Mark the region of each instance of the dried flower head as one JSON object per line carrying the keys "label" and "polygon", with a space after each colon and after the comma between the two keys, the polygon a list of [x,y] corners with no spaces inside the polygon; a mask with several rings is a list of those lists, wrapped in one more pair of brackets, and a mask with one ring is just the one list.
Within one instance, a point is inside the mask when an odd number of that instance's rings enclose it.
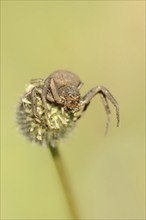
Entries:
{"label": "dried flower head", "polygon": [[37,113],[39,117],[34,116],[33,112],[32,111],[32,101],[31,92],[34,87],[34,85],[30,83],[27,87],[25,93],[20,99],[17,110],[17,121],[19,125],[21,131],[23,135],[25,135],[28,139],[32,141],[40,144],[46,146],[56,147],[57,146],[59,141],[67,135],[69,131],[71,131],[75,126],[75,122],[77,119],[76,114],[71,112],[66,112],[62,106],[57,105],[53,103],[47,102],[47,106],[49,110],[48,115],[48,119],[49,123],[51,126],[51,128],[48,127],[48,124],[46,120],[44,107],[43,104],[42,99],[40,94],[37,94],[36,98],[37,112]]}

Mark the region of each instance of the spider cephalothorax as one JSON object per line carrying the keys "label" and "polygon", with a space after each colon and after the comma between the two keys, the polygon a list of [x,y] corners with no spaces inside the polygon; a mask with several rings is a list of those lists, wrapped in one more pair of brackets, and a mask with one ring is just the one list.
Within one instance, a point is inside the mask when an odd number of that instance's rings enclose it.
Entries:
{"label": "spider cephalothorax", "polygon": [[81,98],[80,95],[79,90],[74,86],[68,85],[70,86],[65,86],[60,88],[59,90],[60,96],[62,100],[64,108],[66,111],[70,111],[75,112],[79,111],[81,106],[80,105]]}
{"label": "spider cephalothorax", "polygon": [[117,122],[117,126],[119,126],[119,109],[118,104],[110,92],[105,87],[101,86],[97,86],[93,88],[85,95],[81,98],[80,91],[83,84],[77,75],[69,71],[65,70],[59,70],[52,73],[46,80],[40,79],[31,80],[26,92],[21,99],[20,104],[18,108],[18,121],[23,131],[25,127],[25,133],[32,140],[42,143],[43,141],[52,146],[57,146],[56,141],[58,141],[60,137],[63,137],[67,130],[72,127],[75,122],[81,117],[83,112],[87,109],[92,99],[95,95],[99,94],[103,102],[104,107],[107,114],[106,133],[108,129],[110,118],[110,108],[108,102],[108,100],[115,106],[116,110]]}

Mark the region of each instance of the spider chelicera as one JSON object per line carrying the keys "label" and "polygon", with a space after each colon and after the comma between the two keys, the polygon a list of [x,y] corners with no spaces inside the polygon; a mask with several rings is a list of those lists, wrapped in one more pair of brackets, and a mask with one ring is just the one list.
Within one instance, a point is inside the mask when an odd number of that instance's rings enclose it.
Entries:
{"label": "spider chelicera", "polygon": [[76,74],[66,70],[57,70],[59,71],[54,71],[48,78],[44,80],[42,79],[36,79],[31,81],[31,83],[35,85],[32,90],[28,92],[25,96],[31,96],[32,104],[32,112],[35,118],[41,119],[37,112],[37,102],[36,98],[38,94],[41,97],[44,109],[46,122],[48,126],[49,129],[53,129],[48,119],[49,109],[47,103],[53,103],[62,107],[63,107],[66,112],[70,112],[74,113],[79,112],[77,119],[81,118],[82,114],[86,111],[92,99],[95,95],[99,94],[103,102],[104,107],[107,115],[107,119],[105,133],[107,133],[108,128],[110,120],[110,116],[111,112],[109,107],[108,100],[113,104],[116,110],[117,124],[118,127],[119,125],[119,107],[117,102],[110,92],[104,86],[98,85],[87,92],[87,94],[82,97],[81,98],[80,91],[80,90],[83,84],[82,82]]}

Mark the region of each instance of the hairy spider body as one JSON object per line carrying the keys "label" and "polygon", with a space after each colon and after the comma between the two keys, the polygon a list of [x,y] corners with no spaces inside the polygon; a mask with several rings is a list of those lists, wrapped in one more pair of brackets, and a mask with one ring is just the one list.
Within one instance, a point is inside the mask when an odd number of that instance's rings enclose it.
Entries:
{"label": "hairy spider body", "polygon": [[106,134],[108,129],[110,118],[110,108],[108,102],[108,100],[115,106],[116,110],[117,122],[117,126],[119,126],[119,112],[118,103],[109,91],[105,87],[101,86],[97,86],[90,90],[85,96],[81,97],[80,90],[83,84],[82,82],[76,74],[66,70],[59,70],[52,73],[46,80],[40,79],[31,80],[29,85],[26,90],[26,92],[21,99],[18,109],[17,114],[18,122],[21,126],[22,132],[32,140],[41,144],[44,142],[48,145],[54,147],[58,145],[58,140],[63,137],[64,137],[68,130],[72,129],[77,121],[87,109],[92,99],[95,95],[100,94],[107,116],[106,130],[105,132]]}

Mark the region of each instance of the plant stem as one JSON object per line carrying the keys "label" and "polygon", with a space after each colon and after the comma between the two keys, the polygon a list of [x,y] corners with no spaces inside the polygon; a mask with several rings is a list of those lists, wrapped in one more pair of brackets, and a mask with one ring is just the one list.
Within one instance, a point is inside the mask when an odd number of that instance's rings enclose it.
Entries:
{"label": "plant stem", "polygon": [[73,196],[72,190],[71,190],[68,178],[65,170],[65,166],[64,165],[60,154],[59,151],[58,147],[52,148],[54,147],[49,147],[50,151],[52,156],[58,173],[60,180],[61,181],[65,196],[66,196],[66,199],[68,204],[73,217],[73,219],[79,219],[77,212],[77,208],[74,201]]}

